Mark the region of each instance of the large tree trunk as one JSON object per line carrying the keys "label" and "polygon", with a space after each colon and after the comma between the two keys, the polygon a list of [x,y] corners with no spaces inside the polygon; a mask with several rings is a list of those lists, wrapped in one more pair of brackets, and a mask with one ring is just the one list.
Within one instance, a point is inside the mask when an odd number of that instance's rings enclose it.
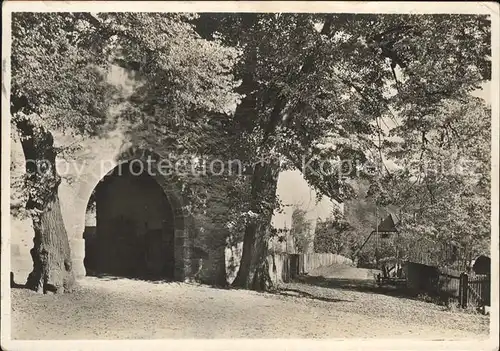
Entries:
{"label": "large tree trunk", "polygon": [[[245,229],[242,256],[238,273],[233,286],[258,290],[268,289],[273,286],[269,274],[267,258],[267,252],[270,235],[272,213],[262,213],[260,205],[264,202],[273,202],[276,195],[279,166],[274,160],[267,163],[257,164],[253,172],[251,185],[252,189],[251,209],[260,215],[259,223],[248,223]],[[240,105],[236,112],[236,119],[241,118],[244,122],[248,117],[249,111],[254,111],[257,104],[256,95],[252,93],[257,85],[254,79],[254,73],[257,61],[257,51],[255,47],[247,54],[246,64],[247,68],[243,75],[243,93],[250,94]],[[278,127],[283,121],[283,114],[287,101],[284,96],[278,93],[269,119],[264,127],[264,133],[261,145],[262,149],[270,149],[270,140]],[[292,81],[300,79],[301,75],[308,74],[314,69],[314,54],[310,54],[305,60],[299,73],[291,77]],[[250,30],[257,22],[257,17],[250,15],[243,18],[245,24]],[[327,34],[331,31],[332,17],[328,17],[325,22],[320,34]]]}
{"label": "large tree trunk", "polygon": [[257,164],[252,175],[252,202],[251,207],[253,212],[259,213],[259,220],[249,222],[246,226],[244,236],[242,256],[238,272],[232,286],[248,289],[259,290],[267,290],[271,289],[273,285],[269,275],[269,266],[267,260],[272,214],[272,210],[268,209],[262,209],[261,204],[264,202],[273,203],[276,195],[279,165],[273,161],[266,163]]}
{"label": "large tree trunk", "polygon": [[42,127],[35,126],[26,118],[15,118],[16,126],[21,136],[21,141],[26,162],[27,180],[29,195],[26,207],[32,217],[34,232],[34,246],[31,250],[33,262],[33,271],[29,274],[26,285],[30,289],[43,293],[52,292],[58,293],[71,291],[75,284],[75,280],[72,268],[70,247],[66,230],[64,226],[58,195],[58,189],[61,179],[56,170],[56,152],[54,148],[52,135]]}
{"label": "large tree trunk", "polygon": [[59,293],[72,291],[75,283],[75,280],[72,268],[70,248],[66,231],[63,222],[59,200],[57,194],[57,188],[53,201],[47,204],[45,209],[33,223],[35,235],[34,240],[34,247],[30,250],[33,261],[33,271],[29,274],[26,286],[31,289],[42,293],[52,292]]}

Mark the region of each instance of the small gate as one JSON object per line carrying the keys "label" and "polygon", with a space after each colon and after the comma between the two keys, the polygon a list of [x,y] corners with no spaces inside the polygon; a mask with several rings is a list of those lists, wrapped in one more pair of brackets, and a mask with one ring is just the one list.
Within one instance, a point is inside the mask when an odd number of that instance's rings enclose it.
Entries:
{"label": "small gate", "polygon": [[479,306],[490,306],[490,281],[491,283],[490,277],[485,275],[480,275],[482,276],[477,276],[469,278],[468,285],[468,303]]}
{"label": "small gate", "polygon": [[460,277],[460,305],[464,308],[469,305],[476,306],[490,306],[491,300],[490,290],[491,280],[489,275],[479,275],[470,277],[466,274],[462,273]]}

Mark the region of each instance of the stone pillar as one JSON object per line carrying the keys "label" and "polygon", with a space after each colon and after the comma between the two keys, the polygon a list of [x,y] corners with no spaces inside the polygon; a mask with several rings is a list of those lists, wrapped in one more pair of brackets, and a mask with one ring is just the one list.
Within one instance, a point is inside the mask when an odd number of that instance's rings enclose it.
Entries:
{"label": "stone pillar", "polygon": [[175,245],[174,252],[175,264],[174,279],[178,281],[185,281],[189,276],[191,263],[187,261],[191,258],[190,251],[185,247],[188,246],[189,238],[187,235],[185,218],[186,218],[184,211],[180,203],[174,202],[172,197],[169,197],[170,203],[174,211],[174,224],[175,228],[174,233],[174,241]]}
{"label": "stone pillar", "polygon": [[174,279],[178,281],[183,281],[185,277],[184,266],[184,243],[185,239],[183,230],[177,228],[174,233],[174,246],[175,244],[174,253],[175,266],[174,271]]}
{"label": "stone pillar", "polygon": [[186,240],[183,247],[183,254],[184,276],[184,281],[187,282],[191,282],[195,280],[194,274],[198,272],[194,271],[197,270],[198,264],[198,259],[193,258],[192,251],[192,245],[189,244],[189,239],[186,243]]}
{"label": "stone pillar", "polygon": [[81,278],[85,276],[86,272],[84,264],[85,250],[85,239],[80,239],[70,238],[70,244],[73,270],[76,278]]}

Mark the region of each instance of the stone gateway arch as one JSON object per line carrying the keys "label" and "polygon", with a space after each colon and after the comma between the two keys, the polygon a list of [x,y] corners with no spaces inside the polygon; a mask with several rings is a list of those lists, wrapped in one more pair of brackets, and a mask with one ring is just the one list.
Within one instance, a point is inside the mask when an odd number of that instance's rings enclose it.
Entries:
{"label": "stone gateway arch", "polygon": [[195,255],[195,229],[187,223],[193,220],[184,209],[184,204],[180,194],[175,185],[155,167],[157,163],[147,161],[160,159],[159,155],[147,149],[129,148],[117,155],[117,165],[109,170],[102,169],[108,173],[102,177],[89,196],[89,200],[94,202],[93,206],[86,205],[86,218],[95,216],[94,226],[85,225],[84,233],[86,270],[98,273],[107,273],[138,278],[166,279],[182,281],[194,279],[199,267],[201,257]]}
{"label": "stone gateway arch", "polygon": [[[59,189],[61,209],[71,248],[73,270],[77,278],[96,273],[106,273],[129,277],[163,279],[180,281],[203,280],[210,283],[216,280],[215,276],[224,262],[224,247],[207,247],[211,241],[203,237],[193,217],[188,214],[178,185],[155,169],[155,162],[148,167],[154,171],[150,174],[144,164],[151,158],[160,158],[158,154],[146,149],[137,148],[125,142],[123,136],[118,133],[106,138],[95,138],[85,141],[80,151],[75,156],[74,161],[60,160],[57,167],[64,179]],[[16,283],[23,283],[33,267],[29,251],[33,245],[33,231],[29,220],[12,219],[12,230],[19,234],[12,237],[11,254],[12,269]],[[147,171],[137,172],[141,164]],[[13,144],[13,149],[20,145]]]}

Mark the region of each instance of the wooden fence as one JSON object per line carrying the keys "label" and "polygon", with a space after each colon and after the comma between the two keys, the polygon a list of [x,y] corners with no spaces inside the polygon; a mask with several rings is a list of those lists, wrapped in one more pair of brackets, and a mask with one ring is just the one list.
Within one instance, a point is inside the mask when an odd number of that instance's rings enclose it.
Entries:
{"label": "wooden fence", "polygon": [[460,282],[461,276],[461,272],[452,269],[442,268],[436,268],[437,272],[437,290],[440,295],[444,295],[456,299],[460,298],[460,288],[461,284]]}
{"label": "wooden fence", "polygon": [[314,269],[324,266],[328,266],[334,264],[353,265],[353,261],[343,256],[334,254],[326,253],[298,254],[275,253],[268,256],[269,272],[272,279],[275,283],[287,282],[300,275],[308,273]]}
{"label": "wooden fence", "polygon": [[486,275],[469,277],[469,275],[459,271],[411,262],[406,262],[404,268],[407,281],[407,287],[413,290],[425,292],[431,295],[436,295],[456,300],[464,308],[470,305],[477,306],[490,305],[490,277]]}

